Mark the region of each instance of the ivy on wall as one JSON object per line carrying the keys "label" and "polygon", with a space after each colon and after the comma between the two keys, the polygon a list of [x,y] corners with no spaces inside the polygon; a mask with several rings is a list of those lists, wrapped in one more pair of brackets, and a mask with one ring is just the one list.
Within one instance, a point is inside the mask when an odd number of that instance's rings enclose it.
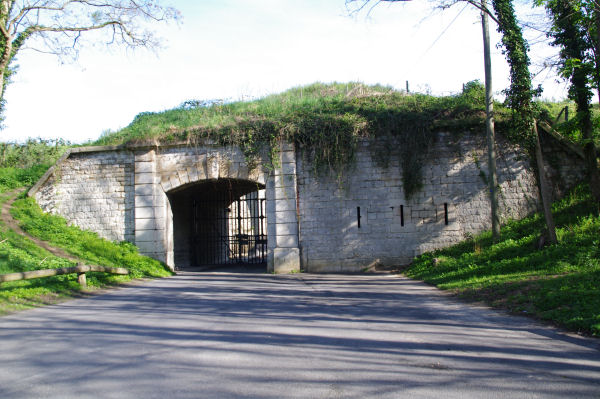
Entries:
{"label": "ivy on wall", "polygon": [[[209,139],[220,145],[238,145],[250,161],[257,158],[266,144],[270,149],[273,161],[281,140],[294,143],[309,157],[315,173],[329,173],[341,177],[354,161],[358,143],[363,139],[391,137],[398,143],[404,191],[407,200],[422,187],[422,170],[425,155],[436,131],[462,132],[473,131],[484,132],[485,115],[484,90],[482,83],[474,81],[466,84],[462,93],[454,96],[436,97],[424,94],[409,94],[381,86],[366,86],[358,83],[342,84],[315,84],[290,90],[284,93],[249,102],[233,102],[213,101],[208,103],[187,101],[178,108],[158,113],[145,113],[138,115],[130,125],[119,131],[107,134],[93,144],[98,145],[152,142],[162,144],[185,141],[191,143],[204,139]],[[393,152],[384,147],[372,156],[383,161]],[[497,127],[503,128],[503,108],[499,106],[497,112]]]}

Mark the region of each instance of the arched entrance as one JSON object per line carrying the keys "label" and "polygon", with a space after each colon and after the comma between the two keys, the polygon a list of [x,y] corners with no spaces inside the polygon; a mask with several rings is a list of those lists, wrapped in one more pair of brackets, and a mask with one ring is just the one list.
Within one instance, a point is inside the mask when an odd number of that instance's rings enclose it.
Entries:
{"label": "arched entrance", "polygon": [[267,227],[265,186],[259,183],[240,179],[222,178],[206,180],[179,187],[167,193],[172,215],[174,265],[176,269],[203,269],[228,265],[263,265],[266,271],[267,259]]}

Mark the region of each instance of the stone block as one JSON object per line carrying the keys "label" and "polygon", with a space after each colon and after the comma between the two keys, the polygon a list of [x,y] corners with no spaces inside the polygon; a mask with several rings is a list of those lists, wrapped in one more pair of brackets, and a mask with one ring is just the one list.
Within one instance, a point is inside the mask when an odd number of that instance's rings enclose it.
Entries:
{"label": "stone block", "polygon": [[150,150],[148,151],[139,151],[135,153],[135,161],[136,163],[145,161],[148,162],[153,162],[155,159],[155,152],[154,150]]}
{"label": "stone block", "polygon": [[152,184],[138,184],[140,185],[135,185],[135,189],[134,187],[136,197],[139,196],[149,196],[154,195],[154,187],[156,187]]}
{"label": "stone block", "polygon": [[189,182],[197,182],[199,179],[199,177],[197,169],[193,167],[188,167],[186,171],[189,179]]}
{"label": "stone block", "polygon": [[138,207],[151,207],[155,206],[155,196],[151,195],[144,196],[140,195],[135,197],[135,206]]}
{"label": "stone block", "polygon": [[159,214],[160,209],[158,209],[154,207],[136,207],[134,211],[135,213],[135,219],[147,219],[154,218],[156,214]]}
{"label": "stone block", "polygon": [[259,165],[248,171],[248,180],[254,181],[260,183],[260,184],[264,184],[266,177],[264,172],[260,166],[261,165]]}
{"label": "stone block", "polygon": [[135,244],[139,249],[140,253],[144,255],[153,257],[154,259],[158,259],[154,256],[157,254],[162,254],[156,250],[159,249],[162,244],[155,242],[138,241],[136,238],[135,242]]}
{"label": "stone block", "polygon": [[155,169],[155,163],[153,162],[136,162],[135,165],[135,173],[154,173]]}
{"label": "stone block", "polygon": [[298,248],[298,237],[295,235],[279,235],[275,237],[276,243],[276,247],[281,248]]}
{"label": "stone block", "polygon": [[136,243],[143,242],[161,242],[164,237],[164,230],[136,230],[135,237]]}
{"label": "stone block", "polygon": [[176,188],[182,185],[182,183],[179,179],[179,177],[177,173],[172,173],[174,174],[169,175],[169,184],[171,188],[171,189]]}
{"label": "stone block", "polygon": [[170,191],[173,187],[170,180],[166,177],[164,175],[161,179],[161,182],[160,186],[164,192],[166,192]]}
{"label": "stone block", "polygon": [[166,222],[164,218],[147,218],[145,219],[139,218],[135,220],[135,231],[148,230],[164,230],[166,226]]}
{"label": "stone block", "polygon": [[220,159],[219,162],[219,178],[233,178],[236,176],[232,176],[231,173],[230,169],[231,165],[231,161],[228,159]]}
{"label": "stone block", "polygon": [[295,175],[296,173],[296,164],[294,163],[282,163],[280,166],[275,168],[273,172],[274,176],[287,175]]}
{"label": "stone block", "polygon": [[267,200],[267,206],[269,206],[269,202],[270,202],[275,205],[274,206],[274,210],[277,211],[288,211],[292,210],[295,211],[296,209],[296,202],[295,198],[292,199],[286,199],[270,201]]}
{"label": "stone block", "polygon": [[300,271],[300,254],[298,248],[273,248],[273,257],[274,273],[288,273]]}
{"label": "stone block", "polygon": [[295,202],[296,196],[296,189],[295,185],[288,185],[290,186],[282,187],[277,187],[274,189],[274,193],[275,199],[293,199]]}
{"label": "stone block", "polygon": [[295,210],[289,210],[287,211],[276,211],[275,214],[275,220],[273,220],[273,222],[278,223],[296,223],[297,221],[297,214]]}
{"label": "stone block", "polygon": [[275,230],[275,232],[276,236],[285,235],[296,235],[298,231],[298,227],[297,223],[276,223]]}
{"label": "stone block", "polygon": [[280,153],[290,152],[294,152],[294,145],[293,143],[285,142],[281,142],[280,145]]}
{"label": "stone block", "polygon": [[219,177],[219,171],[220,165],[219,160],[218,153],[211,153],[211,154],[207,156],[207,178],[210,179],[218,179]]}
{"label": "stone block", "polygon": [[295,164],[296,162],[295,151],[291,150],[282,151],[279,153],[279,157],[281,164],[290,163],[291,163]]}
{"label": "stone block", "polygon": [[198,174],[198,178],[202,180],[207,178],[207,158],[206,154],[200,154],[196,156],[196,160],[194,164],[194,168],[196,169]]}

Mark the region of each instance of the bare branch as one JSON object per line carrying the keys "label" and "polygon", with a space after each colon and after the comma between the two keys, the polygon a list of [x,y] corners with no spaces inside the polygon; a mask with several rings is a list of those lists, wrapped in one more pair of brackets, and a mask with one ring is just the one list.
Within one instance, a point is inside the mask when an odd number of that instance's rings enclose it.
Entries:
{"label": "bare branch", "polygon": [[[99,40],[108,46],[119,45],[129,48],[143,48],[154,49],[159,47],[160,43],[146,24],[156,22],[173,20],[178,21],[180,16],[179,12],[173,8],[160,6],[159,0],[0,0],[0,112],[6,82],[4,78],[11,73],[10,65],[15,55],[22,49],[32,49],[39,52],[54,54],[60,57],[71,57],[75,60],[85,39],[99,41],[98,35],[90,32],[104,32],[105,36]],[[31,40],[33,45],[26,44]]]}

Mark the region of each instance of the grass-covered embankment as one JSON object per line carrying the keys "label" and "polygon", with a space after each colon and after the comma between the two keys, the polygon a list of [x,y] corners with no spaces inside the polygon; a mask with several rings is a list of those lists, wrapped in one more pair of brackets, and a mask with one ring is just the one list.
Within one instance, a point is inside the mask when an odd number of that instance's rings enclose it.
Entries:
{"label": "grass-covered embankment", "polygon": [[538,214],[519,221],[511,221],[502,227],[500,241],[493,243],[491,233],[487,232],[450,248],[425,254],[417,258],[411,267],[405,272],[407,276],[425,281],[445,290],[450,290],[467,299],[479,301],[516,313],[530,315],[553,323],[572,331],[600,336],[600,220],[597,210],[587,189],[579,187],[567,197],[553,205],[559,243],[538,250],[537,246],[544,217]]}
{"label": "grass-covered embankment", "polygon": [[[129,281],[136,278],[169,276],[170,272],[162,263],[139,254],[134,246],[128,243],[114,243],[100,238],[94,233],[83,231],[76,227],[67,225],[66,221],[60,217],[44,214],[32,199],[20,198],[13,204],[12,215],[18,219],[23,229],[33,236],[46,240],[55,246],[63,248],[86,263],[114,267],[124,267],[130,269],[130,276],[119,276],[102,273],[88,273],[87,278],[88,286],[87,291]],[[82,289],[77,282],[76,274],[4,283],[0,283],[0,315],[15,311],[49,303],[53,303],[61,299],[81,294]],[[75,266],[74,262],[57,257],[36,245],[30,240],[8,229],[4,222],[0,220],[0,274],[42,269]],[[7,192],[17,188],[31,185],[44,173],[48,165],[39,165],[29,168],[0,168],[0,206],[8,200]]]}

